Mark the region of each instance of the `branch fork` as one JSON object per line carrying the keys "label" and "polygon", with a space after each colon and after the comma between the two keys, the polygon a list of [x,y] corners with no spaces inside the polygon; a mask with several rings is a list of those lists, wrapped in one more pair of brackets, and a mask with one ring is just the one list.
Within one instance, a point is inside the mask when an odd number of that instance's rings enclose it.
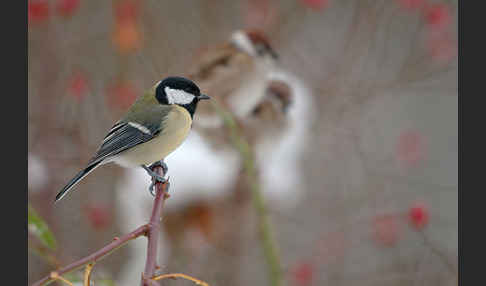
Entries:
{"label": "branch fork", "polygon": [[[41,286],[46,285],[57,279],[69,284],[61,275],[72,271],[86,265],[91,265],[86,268],[86,272],[85,283],[89,278],[94,264],[128,242],[141,236],[146,236],[148,240],[147,258],[143,277],[153,277],[156,269],[157,247],[159,237],[161,216],[164,202],[168,198],[167,189],[168,183],[156,182],[155,186],[156,192],[152,214],[149,222],[139,227],[130,233],[120,237],[114,237],[112,242],[95,252],[83,258],[53,272],[31,285],[34,286]],[[159,285],[152,279],[142,279],[141,285]],[[163,174],[163,168],[158,166],[154,168],[154,173]]]}

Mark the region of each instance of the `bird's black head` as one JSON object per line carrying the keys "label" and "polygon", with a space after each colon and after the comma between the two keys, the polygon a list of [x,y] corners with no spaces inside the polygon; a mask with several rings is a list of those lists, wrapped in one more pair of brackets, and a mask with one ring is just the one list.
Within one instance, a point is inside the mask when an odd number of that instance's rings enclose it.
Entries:
{"label": "bird's black head", "polygon": [[167,105],[176,104],[181,106],[187,109],[192,117],[196,109],[197,104],[200,100],[209,99],[208,95],[201,94],[199,89],[197,85],[190,80],[183,77],[169,77],[157,83],[155,91],[155,96],[159,103]]}

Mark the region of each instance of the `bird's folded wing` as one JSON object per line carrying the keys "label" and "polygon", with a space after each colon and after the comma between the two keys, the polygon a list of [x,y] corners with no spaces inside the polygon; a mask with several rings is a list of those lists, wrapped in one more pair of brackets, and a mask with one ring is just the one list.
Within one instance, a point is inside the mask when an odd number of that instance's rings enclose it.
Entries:
{"label": "bird's folded wing", "polygon": [[91,159],[90,164],[96,163],[116,155],[137,145],[148,141],[155,137],[161,129],[157,128],[147,128],[135,122],[119,122],[113,126],[109,133],[105,137],[95,156]]}
{"label": "bird's folded wing", "polygon": [[170,106],[152,103],[156,98],[151,95],[145,95],[137,100],[130,108],[125,116],[113,126],[105,137],[95,156],[91,159],[90,164],[95,164],[118,154],[135,146],[148,141],[157,136],[162,130],[168,115],[172,109]]}

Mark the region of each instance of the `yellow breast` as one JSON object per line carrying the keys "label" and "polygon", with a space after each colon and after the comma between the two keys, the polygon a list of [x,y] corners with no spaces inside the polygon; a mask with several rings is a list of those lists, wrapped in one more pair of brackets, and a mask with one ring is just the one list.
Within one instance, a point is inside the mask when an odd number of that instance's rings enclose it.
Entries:
{"label": "yellow breast", "polygon": [[115,162],[121,165],[131,167],[139,166],[143,164],[148,165],[163,159],[181,145],[186,138],[191,128],[192,120],[190,114],[185,108],[175,105],[174,104],[172,111],[167,116],[163,129],[159,135],[153,139],[145,143],[139,145],[121,154],[115,160]]}

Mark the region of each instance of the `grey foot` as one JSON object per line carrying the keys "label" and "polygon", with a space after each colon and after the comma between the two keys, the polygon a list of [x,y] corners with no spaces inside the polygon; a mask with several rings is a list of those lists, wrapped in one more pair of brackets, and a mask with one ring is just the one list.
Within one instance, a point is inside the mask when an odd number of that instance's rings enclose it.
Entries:
{"label": "grey foot", "polygon": [[[163,162],[159,165],[156,163],[153,164],[148,167],[144,165],[141,165],[150,176],[152,181],[149,187],[149,192],[153,195],[151,196],[155,196],[155,192],[154,187],[157,182],[163,183],[167,183],[167,186],[166,191],[168,191],[169,186],[168,179],[163,178],[166,172],[167,168],[167,166]],[[160,165],[163,169],[164,173],[164,175],[162,176],[154,172],[151,168],[155,167]],[[157,164],[157,165],[154,166],[154,164]],[[165,165],[165,169],[164,166],[164,164]]]}
{"label": "grey foot", "polygon": [[168,171],[168,167],[166,163],[162,160],[155,162],[149,166],[147,167],[150,168],[152,170],[156,167],[162,167],[164,176],[166,175]]}
{"label": "grey foot", "polygon": [[[156,196],[155,189],[155,187],[154,189],[156,183],[152,177],[152,181],[149,187],[149,191],[151,195],[155,197]],[[169,191],[170,185],[169,178],[163,181],[159,181],[166,184],[166,187],[165,192],[167,193]]]}

